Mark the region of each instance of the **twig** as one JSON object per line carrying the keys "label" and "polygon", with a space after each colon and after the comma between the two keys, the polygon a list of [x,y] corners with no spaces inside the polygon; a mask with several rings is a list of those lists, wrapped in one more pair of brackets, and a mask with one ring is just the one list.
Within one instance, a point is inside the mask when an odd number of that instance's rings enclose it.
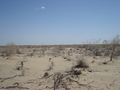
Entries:
{"label": "twig", "polygon": [[9,87],[4,87],[0,88],[1,89],[10,89],[14,88],[25,89],[30,89],[26,87],[12,86],[7,86]]}
{"label": "twig", "polygon": [[52,74],[46,77],[44,78],[46,79],[52,76],[54,74]]}
{"label": "twig", "polygon": [[92,81],[87,84],[88,85],[94,82],[95,81]]}
{"label": "twig", "polygon": [[13,78],[19,76],[17,75],[14,76],[5,78],[1,78],[4,79],[0,81],[1,82],[5,81],[5,80]]}
{"label": "twig", "polygon": [[110,86],[114,85],[114,82],[118,80],[120,77],[112,81],[112,84],[111,82]]}
{"label": "twig", "polygon": [[63,82],[63,78],[64,78],[70,75],[71,74],[64,74],[64,75],[60,73],[58,73],[54,75],[54,87],[53,85],[54,89],[55,90],[60,86],[58,85],[63,85],[64,83],[64,86],[63,87],[67,90],[67,86],[65,82]]}
{"label": "twig", "polygon": [[88,88],[93,87],[88,84],[90,84],[94,82],[95,81],[90,82],[86,84],[81,84],[77,81],[70,78],[67,78],[68,80],[72,82],[76,82],[78,85],[83,86]]}
{"label": "twig", "polygon": [[54,90],[56,90],[60,84],[60,83],[64,77],[63,76],[61,73],[58,73],[54,75]]}
{"label": "twig", "polygon": [[15,76],[4,78],[0,78],[1,79],[2,79],[0,82],[2,82],[8,79],[10,79],[14,78],[18,76],[23,76],[21,75],[15,75]]}

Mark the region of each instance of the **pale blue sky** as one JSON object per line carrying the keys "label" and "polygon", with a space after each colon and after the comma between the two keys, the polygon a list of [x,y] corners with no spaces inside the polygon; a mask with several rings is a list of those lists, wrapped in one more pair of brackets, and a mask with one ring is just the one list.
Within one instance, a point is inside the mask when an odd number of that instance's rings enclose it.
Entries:
{"label": "pale blue sky", "polygon": [[80,44],[88,40],[95,39],[99,39],[101,38],[103,40],[112,38],[113,36],[120,35],[120,0],[0,0],[0,45],[5,45],[10,42],[13,42],[18,45],[43,45],[54,44]]}

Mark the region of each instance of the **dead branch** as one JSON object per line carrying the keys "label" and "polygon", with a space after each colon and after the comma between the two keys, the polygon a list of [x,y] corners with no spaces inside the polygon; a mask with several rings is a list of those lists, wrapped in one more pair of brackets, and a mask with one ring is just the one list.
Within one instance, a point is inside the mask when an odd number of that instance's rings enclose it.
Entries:
{"label": "dead branch", "polygon": [[114,85],[114,84],[120,77],[116,78],[118,79],[113,80],[111,84],[110,85],[110,86]]}
{"label": "dead branch", "polygon": [[56,90],[60,84],[60,83],[63,78],[62,76],[64,76],[60,74],[62,73],[58,73],[54,75],[54,90]]}
{"label": "dead branch", "polygon": [[80,84],[79,82],[68,77],[67,79],[72,82],[76,82],[79,86],[88,87],[86,88],[90,88],[93,87],[88,84],[90,84],[94,82],[95,81],[90,82],[86,84]]}
{"label": "dead branch", "polygon": [[9,87],[4,87],[0,88],[1,89],[11,89],[15,88],[24,89],[30,89],[30,88],[17,86],[7,86]]}
{"label": "dead branch", "polygon": [[53,85],[54,90],[56,90],[60,85],[64,88],[66,89],[64,90],[68,90],[67,85],[63,80],[64,78],[70,75],[71,74],[66,74],[56,73],[54,76],[54,87]]}
{"label": "dead branch", "polygon": [[0,82],[2,82],[8,79],[11,79],[18,76],[19,75],[15,75],[15,76],[4,78],[2,78],[2,80]]}
{"label": "dead branch", "polygon": [[15,76],[4,78],[0,78],[1,79],[2,79],[0,82],[2,82],[8,79],[10,79],[14,78],[18,76],[23,76],[21,75],[15,75]]}

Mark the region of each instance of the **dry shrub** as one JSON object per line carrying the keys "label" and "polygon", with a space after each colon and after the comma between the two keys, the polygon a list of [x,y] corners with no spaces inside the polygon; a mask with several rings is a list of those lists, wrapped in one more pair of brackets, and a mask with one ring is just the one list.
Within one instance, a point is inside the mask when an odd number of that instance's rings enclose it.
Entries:
{"label": "dry shrub", "polygon": [[100,54],[99,49],[94,49],[93,52],[94,55],[97,56],[101,56],[101,52]]}
{"label": "dry shrub", "polygon": [[51,53],[50,54],[54,57],[62,56],[63,55],[62,50],[60,47],[56,46],[52,48],[51,49]]}
{"label": "dry shrub", "polygon": [[42,56],[44,56],[46,51],[47,51],[47,47],[44,45],[42,46],[41,47],[41,51],[40,49]]}
{"label": "dry shrub", "polygon": [[54,84],[53,88],[54,86],[53,90],[55,90],[59,88],[60,87],[61,88],[65,88],[63,89],[68,90],[68,88],[66,82],[65,83],[63,79],[67,76],[65,76],[61,73],[57,72],[59,73],[55,73],[53,80],[54,78]]}
{"label": "dry shrub", "polygon": [[7,45],[5,48],[4,53],[7,55],[5,56],[10,56],[15,53],[15,49],[16,47],[12,45]]}
{"label": "dry shrub", "polygon": [[13,43],[10,43],[6,45],[4,51],[3,52],[7,55],[5,56],[10,56],[14,54],[21,54],[21,52],[18,46]]}
{"label": "dry shrub", "polygon": [[108,46],[106,49],[105,47],[102,51],[104,54],[104,56],[109,56],[110,54],[110,48]]}
{"label": "dry shrub", "polygon": [[77,66],[76,64],[75,68],[88,68],[89,66],[89,65],[86,59],[82,57],[79,57],[77,61]]}
{"label": "dry shrub", "polygon": [[22,54],[22,53],[19,47],[17,45],[16,52],[18,54]]}
{"label": "dry shrub", "polygon": [[120,47],[119,47],[117,48],[116,49],[114,53],[113,56],[120,56]]}

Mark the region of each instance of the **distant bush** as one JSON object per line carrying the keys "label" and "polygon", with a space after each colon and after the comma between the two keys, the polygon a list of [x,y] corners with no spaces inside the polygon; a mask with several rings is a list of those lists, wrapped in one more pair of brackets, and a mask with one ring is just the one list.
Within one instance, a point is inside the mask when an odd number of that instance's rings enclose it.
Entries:
{"label": "distant bush", "polygon": [[52,48],[51,53],[51,55],[55,57],[60,56],[61,52],[61,48],[56,46],[57,47]]}
{"label": "distant bush", "polygon": [[18,46],[13,43],[10,43],[6,45],[4,51],[2,52],[6,54],[6,56],[10,56],[14,54],[21,54],[21,52]]}
{"label": "distant bush", "polygon": [[120,56],[120,47],[119,47],[117,48],[116,49],[116,50],[113,55],[114,56]]}

